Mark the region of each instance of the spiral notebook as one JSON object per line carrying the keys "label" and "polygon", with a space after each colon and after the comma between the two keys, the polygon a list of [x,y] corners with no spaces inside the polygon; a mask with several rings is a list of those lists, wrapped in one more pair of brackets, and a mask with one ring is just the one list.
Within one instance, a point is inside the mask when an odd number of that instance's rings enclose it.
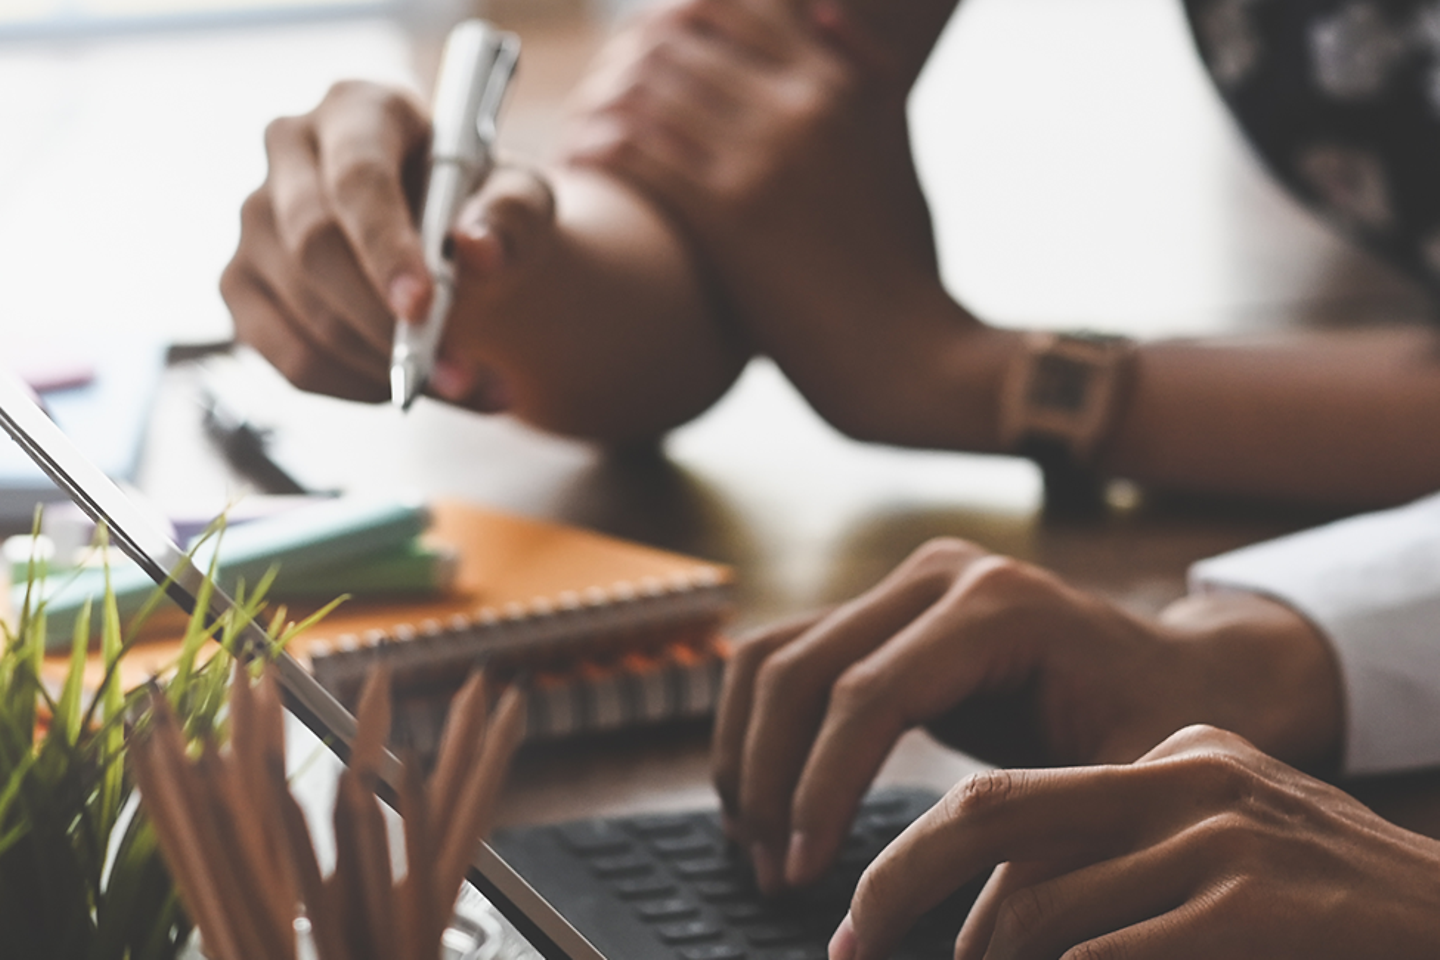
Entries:
{"label": "spiral notebook", "polygon": [[[382,660],[391,667],[396,699],[395,743],[425,755],[433,751],[450,697],[475,666],[483,662],[494,679],[507,679],[521,673],[534,694],[529,703],[527,739],[558,737],[709,714],[715,705],[728,648],[719,633],[733,606],[733,574],[723,565],[569,526],[512,515],[459,501],[438,501],[430,505],[431,524],[422,541],[454,551],[459,559],[449,589],[428,598],[352,597],[318,624],[290,642],[289,652],[341,701],[353,705],[369,667]],[[156,618],[163,634],[134,648],[126,659],[123,681],[129,687],[168,667],[178,652],[174,621]],[[292,619],[309,612],[304,604],[291,604]]]}
{"label": "spiral notebook", "polygon": [[513,666],[533,670],[577,658],[663,647],[677,639],[713,634],[732,608],[732,576],[722,565],[577,528],[494,511],[463,502],[442,500],[431,504],[433,520],[426,538],[457,550],[459,559],[451,588],[439,596],[416,601],[353,598],[297,640],[293,653],[309,663],[320,682],[343,696],[359,686],[372,663],[386,661],[399,688],[451,681],[482,659],[498,670]]}

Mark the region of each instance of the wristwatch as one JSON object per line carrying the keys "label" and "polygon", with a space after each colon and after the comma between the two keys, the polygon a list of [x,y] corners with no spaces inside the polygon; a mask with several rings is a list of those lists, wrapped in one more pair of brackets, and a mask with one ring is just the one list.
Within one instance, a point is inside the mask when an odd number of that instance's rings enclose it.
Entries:
{"label": "wristwatch", "polygon": [[1005,374],[1000,396],[999,433],[1003,448],[1034,460],[1041,468],[1046,484],[1047,510],[1067,512],[1094,512],[1103,505],[1104,483],[1093,468],[1099,452],[1113,430],[1132,378],[1136,346],[1135,341],[1124,336],[1085,332],[1028,332]]}

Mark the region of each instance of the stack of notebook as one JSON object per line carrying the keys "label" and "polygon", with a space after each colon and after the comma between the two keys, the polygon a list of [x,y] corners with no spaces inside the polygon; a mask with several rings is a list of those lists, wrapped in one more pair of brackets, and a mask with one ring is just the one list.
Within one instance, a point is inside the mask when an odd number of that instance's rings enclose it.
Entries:
{"label": "stack of notebook", "polygon": [[567,526],[526,519],[451,501],[435,503],[429,538],[455,547],[459,559],[451,589],[426,601],[355,599],[307,633],[296,648],[322,683],[346,701],[352,701],[371,663],[386,662],[396,680],[396,740],[427,754],[433,749],[448,697],[477,662],[486,661],[495,678],[523,675],[530,691],[527,738],[554,737],[708,714],[714,708],[728,647],[718,633],[733,604],[731,571],[720,565]]}
{"label": "stack of notebook", "polygon": [[[215,562],[221,583],[232,591],[242,579],[251,586],[276,563],[281,571],[269,596],[287,603],[294,619],[343,592],[351,597],[288,648],[339,698],[352,706],[370,666],[384,661],[394,677],[396,704],[395,744],[433,754],[450,697],[481,662],[496,680],[519,678],[530,689],[527,738],[564,736],[708,714],[715,705],[728,648],[719,631],[732,606],[732,576],[725,566],[563,525],[531,520],[451,500],[431,504],[341,499],[226,530]],[[53,575],[47,583],[47,612],[53,651],[63,655],[79,605],[103,586],[103,574]],[[126,659],[127,683],[137,684],[166,667],[176,654],[175,619],[161,615],[146,633],[159,638],[136,647]],[[118,568],[110,576],[125,609],[137,609],[153,586],[139,569]],[[201,547],[202,566],[213,549]]]}

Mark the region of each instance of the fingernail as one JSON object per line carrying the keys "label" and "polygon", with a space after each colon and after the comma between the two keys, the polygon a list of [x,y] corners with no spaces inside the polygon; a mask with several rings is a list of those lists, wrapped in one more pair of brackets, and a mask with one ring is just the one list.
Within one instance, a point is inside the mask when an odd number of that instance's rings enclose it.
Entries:
{"label": "fingernail", "polygon": [[768,895],[777,893],[782,889],[783,881],[779,859],[769,847],[762,843],[755,843],[750,846],[750,855],[757,885],[763,893]]}
{"label": "fingernail", "polygon": [[481,413],[499,413],[511,407],[511,395],[503,379],[492,371],[484,368],[470,367],[440,358],[436,364],[429,381],[430,388],[437,395],[451,402],[462,403]]}
{"label": "fingernail", "polygon": [[465,400],[477,386],[478,378],[476,372],[471,369],[449,361],[438,360],[430,377],[430,387],[441,398],[454,402]]}
{"label": "fingernail", "polygon": [[847,912],[829,942],[828,949],[829,960],[852,960],[856,952],[856,943],[851,915]]}
{"label": "fingernail", "polygon": [[420,320],[421,307],[426,291],[425,283],[411,273],[402,273],[391,282],[388,292],[388,303],[393,313],[399,318],[413,322]]}
{"label": "fingernail", "polygon": [[504,235],[495,230],[487,224],[478,224],[472,229],[456,229],[456,236],[464,241],[456,246],[461,253],[465,267],[479,277],[493,276],[503,270],[514,257]]}
{"label": "fingernail", "polygon": [[802,886],[809,881],[811,848],[806,834],[800,831],[793,831],[790,836],[788,844],[785,865],[785,879],[790,886]]}
{"label": "fingernail", "polygon": [[484,377],[472,397],[471,403],[475,410],[484,413],[501,413],[511,408],[512,402],[511,394],[503,379],[493,373]]}

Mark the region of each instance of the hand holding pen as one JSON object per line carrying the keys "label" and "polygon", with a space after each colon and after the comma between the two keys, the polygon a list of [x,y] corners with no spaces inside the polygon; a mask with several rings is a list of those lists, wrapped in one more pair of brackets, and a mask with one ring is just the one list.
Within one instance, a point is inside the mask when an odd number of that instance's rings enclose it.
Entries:
{"label": "hand holding pen", "polygon": [[392,403],[407,410],[431,376],[444,323],[454,301],[455,269],[447,240],[451,225],[465,199],[481,186],[493,167],[493,148],[500,105],[518,59],[519,41],[512,35],[499,32],[480,20],[469,20],[454,28],[446,41],[435,95],[430,170],[421,224],[425,261],[436,286],[424,321],[397,317],[390,373]]}
{"label": "hand holding pen", "polygon": [[[316,108],[306,114],[275,119],[266,130],[267,180],[248,198],[242,210],[240,243],[221,280],[221,291],[234,318],[237,338],[262,353],[287,379],[304,390],[373,403],[390,398],[390,365],[397,317],[424,322],[434,297],[434,283],[417,222],[415,203],[422,195],[432,139],[430,121],[419,99],[401,90],[357,80],[337,83]],[[481,411],[503,407],[472,384],[449,390],[444,376],[435,376],[431,391]],[[499,179],[485,189],[477,215],[489,218],[492,204],[509,196],[518,177]]]}

